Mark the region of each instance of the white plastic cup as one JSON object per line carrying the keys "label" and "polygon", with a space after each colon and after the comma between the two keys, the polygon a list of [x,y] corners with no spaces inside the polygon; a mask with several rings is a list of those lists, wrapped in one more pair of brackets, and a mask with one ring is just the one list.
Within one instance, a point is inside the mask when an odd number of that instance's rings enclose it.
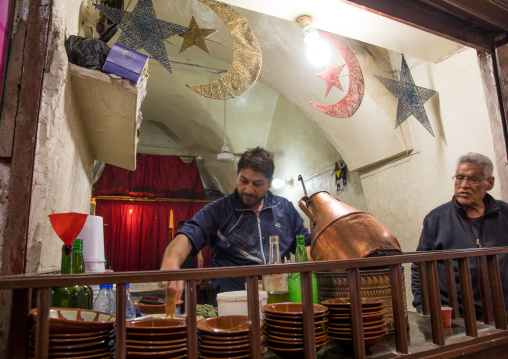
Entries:
{"label": "white plastic cup", "polygon": [[105,265],[106,261],[105,260],[99,261],[90,261],[84,260],[85,266],[85,273],[104,273],[105,271]]}
{"label": "white plastic cup", "polygon": [[105,260],[104,245],[104,238],[103,219],[101,216],[97,216],[89,215],[81,231],[77,237],[83,239],[83,257],[85,262],[90,261]]}
{"label": "white plastic cup", "polygon": [[[225,292],[217,294],[218,314],[219,316],[232,315],[248,315],[247,296],[247,291],[246,290],[240,291]],[[266,291],[259,291],[259,301],[260,315],[262,319],[263,317],[261,310],[263,306],[267,304],[267,299],[268,295]]]}

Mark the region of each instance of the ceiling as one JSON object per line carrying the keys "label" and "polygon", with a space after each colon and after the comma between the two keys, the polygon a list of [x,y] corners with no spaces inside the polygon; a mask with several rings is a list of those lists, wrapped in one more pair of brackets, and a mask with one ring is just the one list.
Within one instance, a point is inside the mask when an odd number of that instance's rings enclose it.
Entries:
{"label": "ceiling", "polygon": [[[227,101],[208,99],[189,90],[185,85],[210,83],[221,77],[230,67],[233,54],[231,37],[225,25],[211,9],[197,0],[175,0],[165,2],[154,0],[154,8],[159,19],[186,26],[193,15],[200,28],[220,30],[206,39],[211,55],[194,46],[179,54],[183,38],[174,36],[165,40],[167,50],[172,69],[172,74],[151,58],[149,66],[148,92],[142,106],[143,120],[140,130],[139,153],[197,157],[205,187],[229,193],[236,185],[230,174],[235,171],[234,163],[217,163],[216,157],[225,139],[232,152],[240,153],[249,148],[266,145],[278,98],[283,97],[304,113],[312,123],[319,123],[322,112],[308,110],[309,99],[323,98],[323,84],[299,75],[306,73],[314,75],[321,70],[312,67],[303,56],[305,49],[301,36],[301,28],[295,19],[301,15],[310,15],[316,28],[372,45],[426,61],[438,62],[467,45],[483,51],[492,50],[494,43],[501,44],[505,41],[508,28],[508,0],[424,0],[354,0],[350,1],[330,0],[231,0],[225,1],[246,18],[256,37],[262,52],[262,67],[258,80],[250,90],[238,97]],[[136,1],[126,3],[126,11],[133,11]]]}

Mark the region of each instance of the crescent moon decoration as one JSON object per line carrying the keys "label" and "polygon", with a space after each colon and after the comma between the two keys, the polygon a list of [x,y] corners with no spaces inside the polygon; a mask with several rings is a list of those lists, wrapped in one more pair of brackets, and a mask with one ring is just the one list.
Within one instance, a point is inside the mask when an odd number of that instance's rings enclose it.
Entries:
{"label": "crescent moon decoration", "polygon": [[357,111],[360,106],[363,99],[365,89],[364,78],[359,63],[354,54],[347,44],[337,35],[322,31],[320,31],[320,35],[334,46],[339,51],[345,62],[349,72],[349,86],[347,94],[339,101],[331,105],[324,105],[311,102],[310,103],[319,110],[330,116],[338,118],[349,118]]}
{"label": "crescent moon decoration", "polygon": [[185,85],[196,93],[209,98],[225,100],[239,96],[249,90],[256,81],[260,73],[262,60],[261,50],[255,36],[246,19],[240,14],[228,5],[212,0],[199,0],[217,14],[227,27],[231,35],[233,44],[233,59],[230,67],[226,74],[217,80],[207,84],[199,85]]}

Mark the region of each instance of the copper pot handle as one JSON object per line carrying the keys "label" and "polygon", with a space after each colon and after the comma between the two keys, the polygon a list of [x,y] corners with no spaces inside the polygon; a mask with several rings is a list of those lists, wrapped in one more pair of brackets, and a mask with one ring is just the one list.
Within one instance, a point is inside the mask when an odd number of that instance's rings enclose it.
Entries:
{"label": "copper pot handle", "polygon": [[[309,218],[313,228],[314,227],[316,226],[316,220],[313,214],[309,209],[307,206],[307,202],[310,202],[310,198],[306,196],[303,196],[298,203],[300,208]],[[306,202],[305,204],[301,202]]]}

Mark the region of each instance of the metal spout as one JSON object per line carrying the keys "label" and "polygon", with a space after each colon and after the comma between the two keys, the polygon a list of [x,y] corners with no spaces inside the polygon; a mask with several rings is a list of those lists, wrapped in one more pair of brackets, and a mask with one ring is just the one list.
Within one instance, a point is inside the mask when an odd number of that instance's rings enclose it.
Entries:
{"label": "metal spout", "polygon": [[302,182],[303,190],[305,197],[308,197],[305,185],[303,179],[301,175],[299,175],[298,178],[298,180]]}

